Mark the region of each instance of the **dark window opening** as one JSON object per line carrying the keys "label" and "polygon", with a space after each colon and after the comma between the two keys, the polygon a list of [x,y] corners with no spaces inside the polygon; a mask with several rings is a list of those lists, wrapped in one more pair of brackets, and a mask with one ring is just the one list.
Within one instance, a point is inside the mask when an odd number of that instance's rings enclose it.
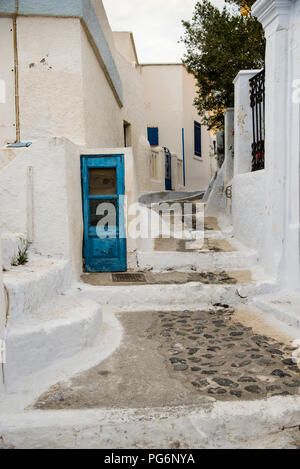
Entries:
{"label": "dark window opening", "polygon": [[202,155],[202,151],[201,132],[201,124],[195,121],[194,122],[194,151],[195,155],[201,157]]}
{"label": "dark window opening", "polygon": [[150,145],[154,146],[158,146],[159,144],[159,132],[157,127],[149,127],[147,128],[148,136],[148,140],[150,144]]}
{"label": "dark window opening", "polygon": [[131,124],[125,121],[123,122],[124,136],[124,145],[125,147],[129,147],[132,146],[131,131]]}

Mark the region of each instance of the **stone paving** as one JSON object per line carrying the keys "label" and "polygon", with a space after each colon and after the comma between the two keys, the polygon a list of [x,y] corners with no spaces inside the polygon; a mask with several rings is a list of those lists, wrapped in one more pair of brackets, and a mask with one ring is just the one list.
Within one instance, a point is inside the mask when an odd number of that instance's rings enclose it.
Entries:
{"label": "stone paving", "polygon": [[282,342],[267,336],[258,334],[250,327],[236,321],[233,308],[226,305],[212,305],[210,308],[196,312],[134,312],[122,313],[118,316],[124,328],[124,336],[122,344],[109,358],[92,369],[80,374],[68,382],[59,383],[51,388],[39,398],[34,407],[39,409],[120,408],[139,408],[184,405],[200,405],[211,400],[224,400],[239,401],[255,400],[275,396],[299,395],[300,385],[300,371],[291,358],[293,348],[288,342]]}
{"label": "stone paving", "polygon": [[300,387],[300,377],[299,368],[293,362],[291,358],[293,347],[266,336],[255,334],[251,328],[231,320],[234,310],[227,305],[223,306],[216,306],[206,311],[177,313],[177,312],[159,313],[163,354],[168,358],[168,365],[171,373],[187,373],[191,385],[197,389],[200,393],[213,395],[217,398],[228,399],[232,397],[246,399],[267,397],[277,395],[285,395],[298,394]]}

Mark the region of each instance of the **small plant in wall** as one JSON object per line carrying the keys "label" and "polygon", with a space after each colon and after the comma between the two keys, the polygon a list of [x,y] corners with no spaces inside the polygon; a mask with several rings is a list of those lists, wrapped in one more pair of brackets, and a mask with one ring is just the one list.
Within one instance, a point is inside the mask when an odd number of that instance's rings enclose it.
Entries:
{"label": "small plant in wall", "polygon": [[12,262],[12,266],[16,266],[25,265],[28,261],[28,251],[29,245],[28,241],[23,241],[21,246],[18,247],[18,254],[13,258]]}

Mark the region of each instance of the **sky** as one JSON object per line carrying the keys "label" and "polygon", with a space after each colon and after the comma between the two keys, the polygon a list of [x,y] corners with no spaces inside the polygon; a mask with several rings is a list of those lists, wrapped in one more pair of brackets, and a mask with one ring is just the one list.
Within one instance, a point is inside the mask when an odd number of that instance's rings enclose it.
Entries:
{"label": "sky", "polygon": [[[180,62],[183,56],[184,48],[183,44],[177,44],[183,33],[183,28],[181,24],[181,20],[191,20],[196,0],[102,0],[107,13],[108,19],[113,30],[132,31],[134,35],[138,56],[140,63],[151,63]],[[224,0],[213,0],[212,3],[219,7],[223,6]]]}

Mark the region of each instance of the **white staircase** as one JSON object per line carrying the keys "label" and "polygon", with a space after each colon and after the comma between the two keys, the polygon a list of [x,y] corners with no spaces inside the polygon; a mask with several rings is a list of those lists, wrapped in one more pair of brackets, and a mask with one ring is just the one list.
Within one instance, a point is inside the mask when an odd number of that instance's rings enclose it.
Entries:
{"label": "white staircase", "polygon": [[137,254],[137,260],[140,271],[148,271],[161,272],[173,270],[178,271],[196,271],[200,272],[229,269],[246,269],[257,264],[257,257],[255,251],[233,252],[223,252],[219,253],[211,252],[177,252],[159,251],[143,252],[139,251]]}
{"label": "white staircase", "polygon": [[8,313],[6,335],[6,349],[5,382],[8,387],[17,382],[36,373],[58,364],[62,360],[72,356],[92,346],[101,328],[102,314],[100,306],[95,302],[87,298],[78,298],[78,290],[72,286],[72,267],[69,261],[59,259],[47,258],[35,255],[30,255],[29,262],[22,266],[11,267],[9,271],[4,272],[3,279],[8,295]]}

